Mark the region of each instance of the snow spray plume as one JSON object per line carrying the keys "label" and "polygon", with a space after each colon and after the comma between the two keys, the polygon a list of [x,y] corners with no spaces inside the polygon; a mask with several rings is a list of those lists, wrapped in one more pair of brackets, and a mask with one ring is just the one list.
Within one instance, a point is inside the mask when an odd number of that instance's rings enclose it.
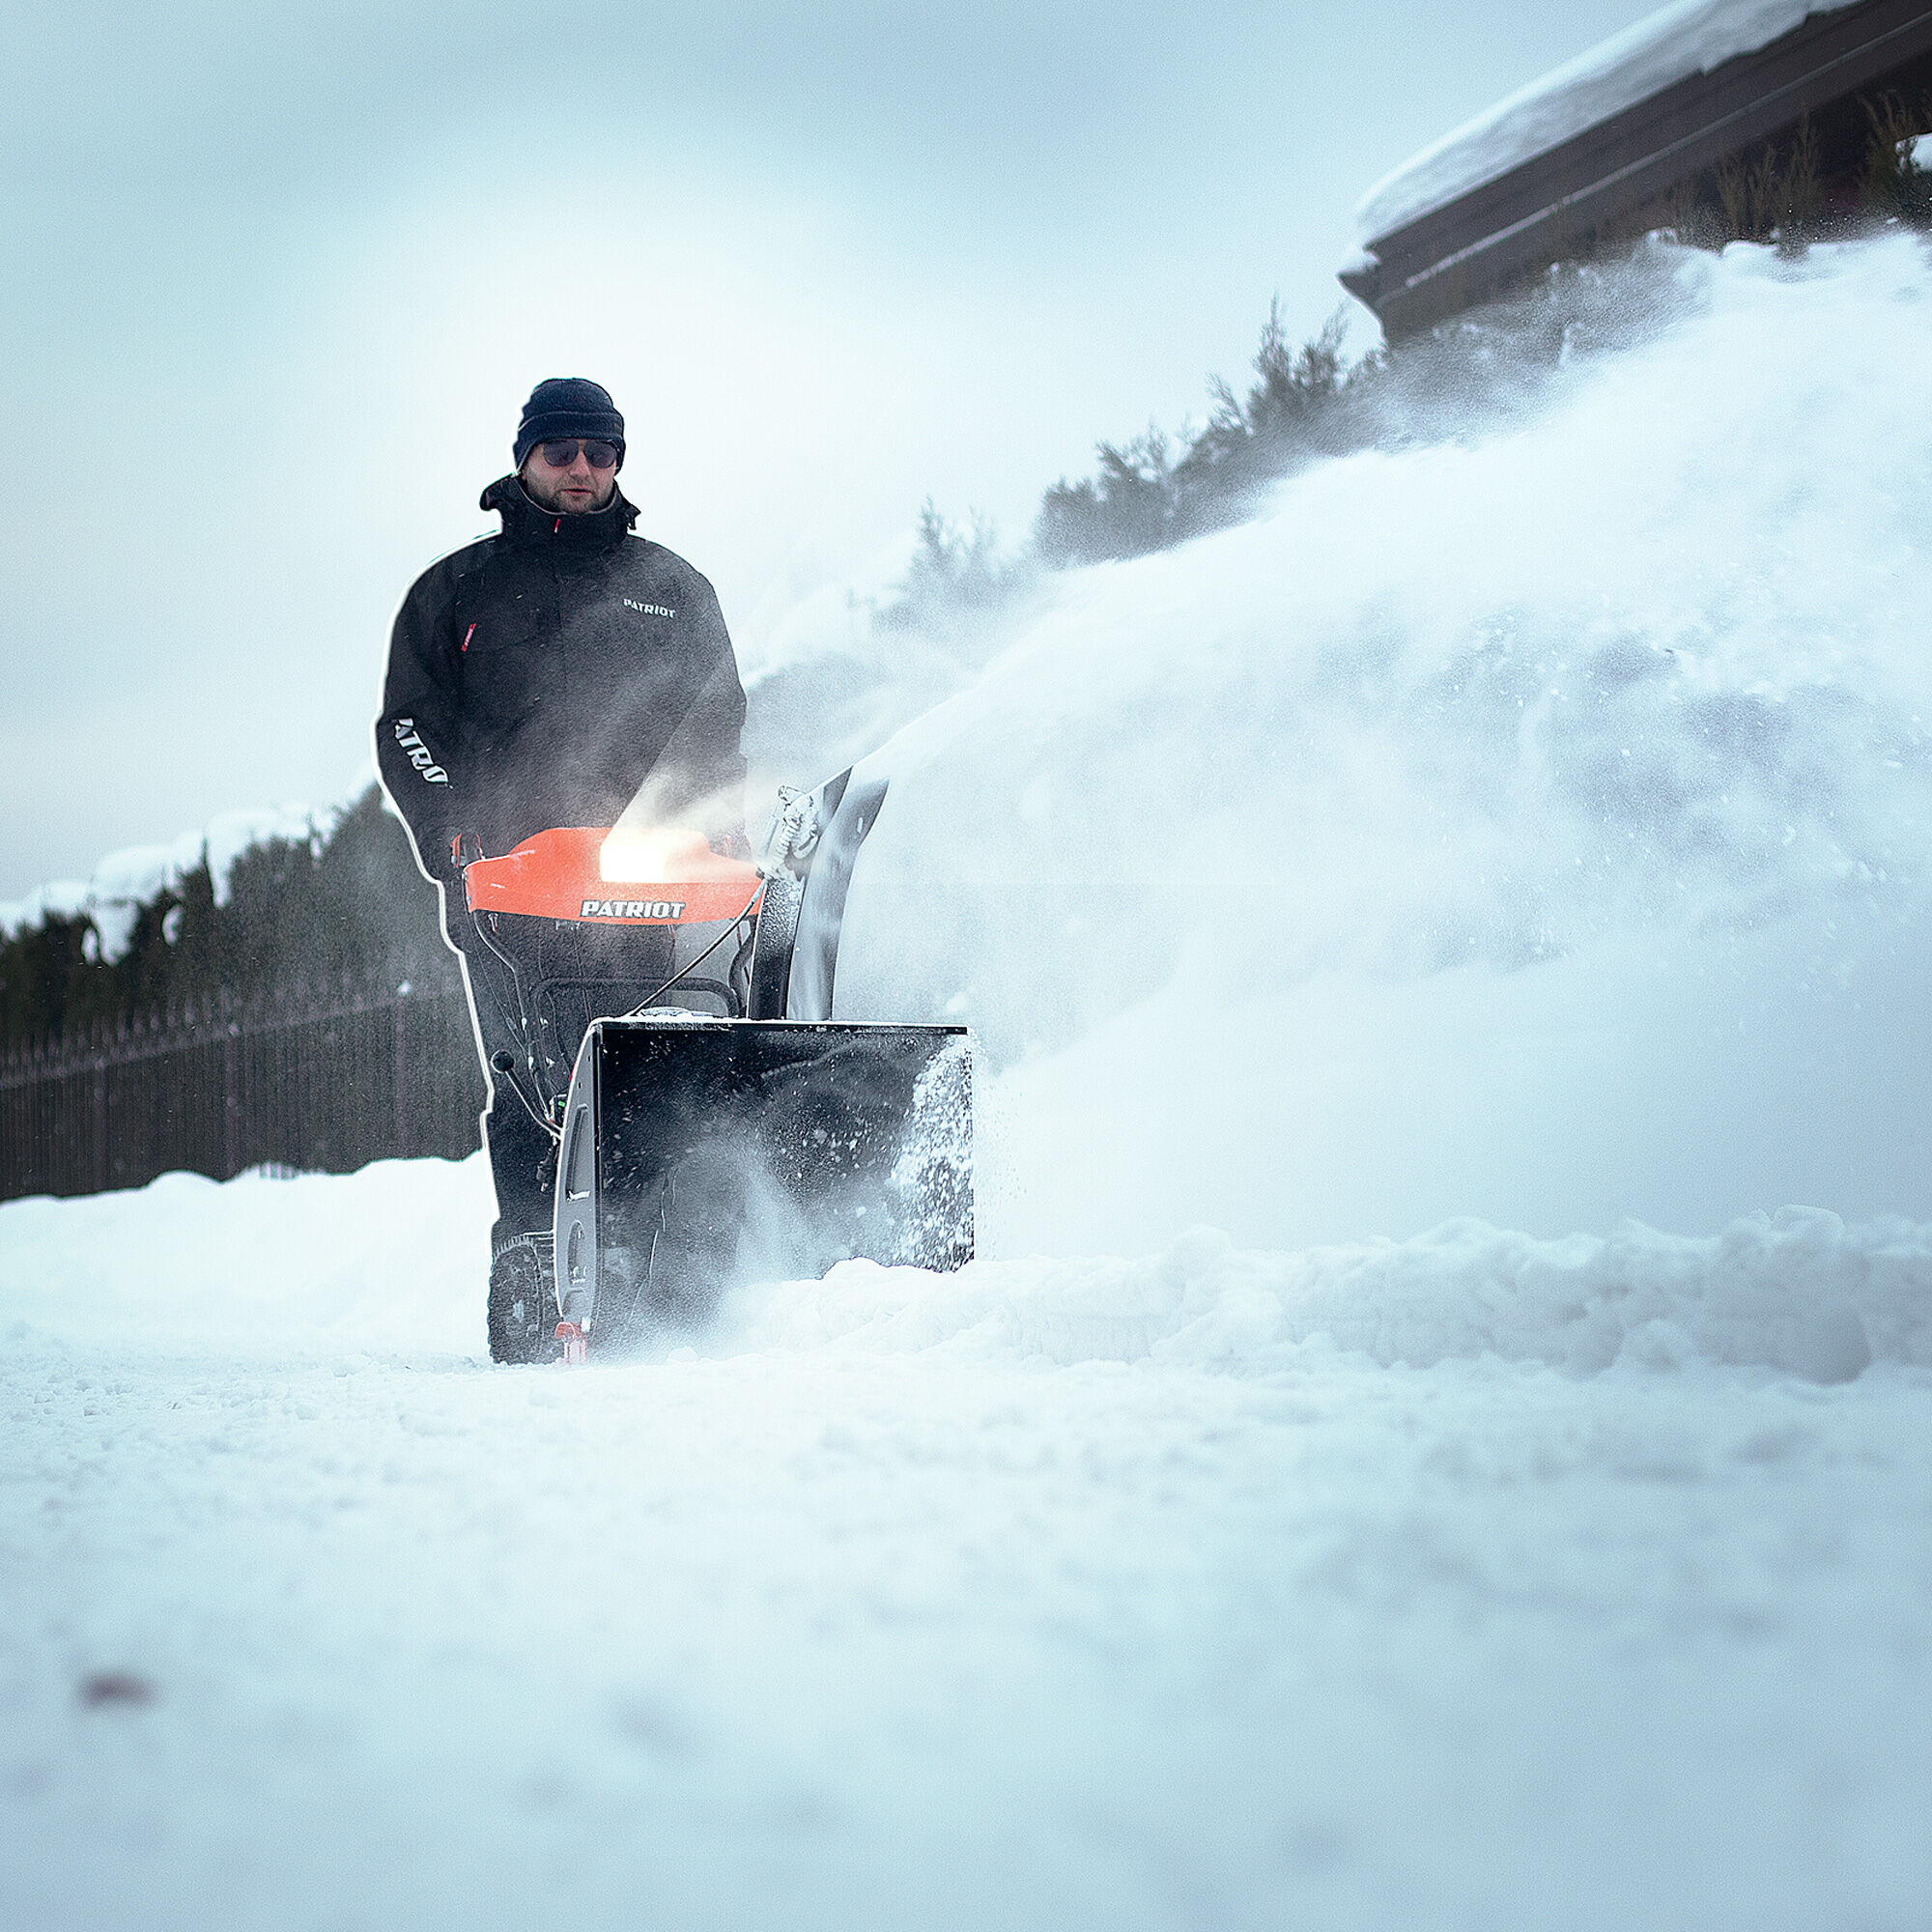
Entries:
{"label": "snow spray plume", "polygon": [[[1066,574],[1048,608],[964,691],[898,733],[888,751],[893,788],[848,901],[838,980],[841,1016],[967,1016],[1018,1120],[1015,1167],[1057,1179],[1018,1212],[1016,1238],[1048,1244],[1161,1236],[1199,1217],[1272,1241],[1411,1233],[1456,1211],[1551,1234],[1637,1214],[1694,1230],[1791,1199],[1856,1211],[1920,1208],[1932,1143],[1916,1079],[1888,1087],[1862,1029],[1889,1013],[1892,1055],[1920,1036],[1926,825],[1932,818],[1932,662],[1923,650],[1924,476],[1932,473],[1932,277],[1920,243],[1901,236],[1786,258],[1738,245],[1719,257],[1662,247],[1576,289],[1577,316],[1613,346],[1521,388],[1521,418],[1447,442],[1324,463],[1278,487],[1256,521],[1168,553]],[[1650,336],[1631,319],[1641,303],[1662,312]],[[1842,1114],[1843,1160],[1823,1157]]]}

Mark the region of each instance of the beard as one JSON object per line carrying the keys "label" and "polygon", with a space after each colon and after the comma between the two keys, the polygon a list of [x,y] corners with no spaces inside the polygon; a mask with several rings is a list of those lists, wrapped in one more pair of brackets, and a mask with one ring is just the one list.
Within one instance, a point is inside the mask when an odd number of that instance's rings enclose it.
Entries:
{"label": "beard", "polygon": [[[602,508],[611,501],[617,486],[614,469],[587,502],[572,503],[562,495],[563,476],[548,484],[539,478],[528,464],[519,473],[519,480],[528,496],[542,507],[566,514],[584,513]],[[593,478],[593,487],[601,480]]]}

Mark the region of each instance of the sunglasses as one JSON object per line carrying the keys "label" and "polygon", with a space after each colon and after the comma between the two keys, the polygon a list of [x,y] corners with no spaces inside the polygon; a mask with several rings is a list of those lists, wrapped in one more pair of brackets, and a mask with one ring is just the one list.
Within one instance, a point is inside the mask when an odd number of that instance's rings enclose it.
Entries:
{"label": "sunglasses", "polygon": [[552,468],[566,469],[572,464],[580,447],[592,470],[612,469],[618,461],[618,449],[613,443],[602,440],[567,440],[541,442],[538,447],[544,462]]}

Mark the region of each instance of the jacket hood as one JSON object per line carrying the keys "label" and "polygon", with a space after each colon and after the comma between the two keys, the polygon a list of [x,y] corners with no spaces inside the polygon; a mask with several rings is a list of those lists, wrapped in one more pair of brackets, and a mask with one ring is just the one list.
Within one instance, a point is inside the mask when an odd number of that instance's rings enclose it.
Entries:
{"label": "jacket hood", "polygon": [[622,540],[639,518],[639,510],[615,488],[610,501],[594,511],[563,514],[537,504],[528,495],[514,472],[491,483],[480,496],[481,508],[496,511],[501,518],[504,537],[518,544],[560,547],[579,552],[606,549]]}

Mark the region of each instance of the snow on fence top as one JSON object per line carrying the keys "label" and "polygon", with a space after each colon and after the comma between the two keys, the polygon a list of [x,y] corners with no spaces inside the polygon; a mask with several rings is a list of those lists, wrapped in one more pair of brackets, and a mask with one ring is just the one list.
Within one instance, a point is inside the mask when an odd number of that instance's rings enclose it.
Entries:
{"label": "snow on fence top", "polygon": [[1357,231],[1364,243],[1372,243],[1675,83],[1768,46],[1813,15],[1842,11],[1857,0],[1678,0],[1597,45],[1492,106],[1425,149],[1378,182],[1356,207]]}

